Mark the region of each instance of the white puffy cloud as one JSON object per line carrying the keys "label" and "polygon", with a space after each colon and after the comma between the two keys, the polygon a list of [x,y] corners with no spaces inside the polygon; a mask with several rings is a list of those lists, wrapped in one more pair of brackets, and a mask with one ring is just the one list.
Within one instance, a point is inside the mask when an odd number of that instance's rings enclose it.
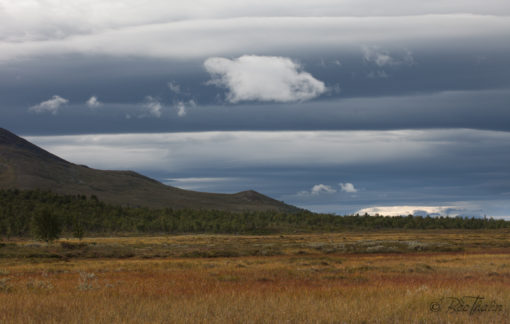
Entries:
{"label": "white puffy cloud", "polygon": [[322,184],[318,184],[313,186],[311,192],[312,195],[317,195],[323,193],[334,193],[337,191],[330,186]]}
{"label": "white puffy cloud", "polygon": [[342,192],[351,193],[356,193],[358,191],[354,186],[352,183],[339,183],[340,188],[341,186],[341,190]]}
{"label": "white puffy cloud", "polygon": [[147,101],[143,104],[144,112],[144,113],[138,117],[146,117],[148,116],[153,117],[157,117],[157,118],[161,117],[163,107],[159,100],[154,97],[150,96],[148,96],[144,99]]}
{"label": "white puffy cloud", "polygon": [[316,79],[309,73],[302,71],[302,67],[297,63],[288,58],[283,57],[265,56],[245,55],[234,60],[218,57],[209,58],[204,63],[204,67],[211,75],[212,79],[209,83],[219,86],[224,87],[228,89],[227,100],[232,103],[236,103],[242,101],[263,101],[286,102],[309,100],[318,96],[326,91],[326,87],[324,83]]}
{"label": "white puffy cloud", "polygon": [[[323,194],[332,194],[337,192],[337,190],[331,186],[329,185],[321,184],[317,184],[312,187],[310,191],[301,191],[296,195],[305,197],[308,196],[317,196]],[[358,191],[354,186],[352,183],[339,183],[342,192],[351,193],[355,193]]]}
{"label": "white puffy cloud", "polygon": [[29,108],[29,112],[30,111],[37,113],[41,113],[48,112],[54,114],[52,115],[56,115],[61,106],[68,103],[70,101],[67,99],[63,98],[58,95],[54,95],[51,99],[42,102]]}
{"label": "white puffy cloud", "polygon": [[98,100],[97,96],[92,96],[87,100],[86,105],[91,108],[96,108],[102,105],[102,103]]}

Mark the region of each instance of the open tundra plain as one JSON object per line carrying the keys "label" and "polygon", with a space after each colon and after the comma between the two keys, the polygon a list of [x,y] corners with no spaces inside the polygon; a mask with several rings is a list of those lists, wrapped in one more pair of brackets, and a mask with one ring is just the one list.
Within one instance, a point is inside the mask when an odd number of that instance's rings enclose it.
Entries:
{"label": "open tundra plain", "polygon": [[253,236],[219,235],[191,235],[173,236],[85,238],[81,241],[63,239],[49,245],[32,241],[4,240],[0,248],[0,322],[7,323],[242,323],[504,323],[510,322],[510,232],[506,230],[464,231],[442,231],[371,232]]}

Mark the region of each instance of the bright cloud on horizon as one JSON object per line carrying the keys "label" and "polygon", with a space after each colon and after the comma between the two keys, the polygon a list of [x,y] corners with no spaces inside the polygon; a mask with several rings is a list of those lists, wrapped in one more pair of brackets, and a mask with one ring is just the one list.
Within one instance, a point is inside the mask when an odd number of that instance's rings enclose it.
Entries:
{"label": "bright cloud on horizon", "polygon": [[[469,211],[470,213],[474,212],[463,206],[381,206],[379,207],[371,207],[358,210],[357,213],[361,215],[365,214],[374,215],[378,214],[384,216],[405,216],[409,215],[422,216],[430,215],[433,216],[451,216],[453,217],[461,215]],[[480,214],[480,210],[476,210],[477,213]]]}
{"label": "bright cloud on horizon", "polygon": [[286,57],[264,56],[245,55],[235,59],[230,59],[218,57],[209,58],[204,63],[205,68],[212,78],[209,83],[228,90],[226,99],[233,104],[242,101],[261,101],[288,102],[309,100],[322,94],[327,90],[324,83],[316,79],[309,73],[305,72],[299,64]]}
{"label": "bright cloud on horizon", "polygon": [[48,112],[54,115],[56,115],[58,112],[61,106],[66,104],[69,103],[69,100],[61,97],[59,95],[55,95],[50,99],[42,102],[29,108],[29,112],[30,111],[37,113],[41,113]]}

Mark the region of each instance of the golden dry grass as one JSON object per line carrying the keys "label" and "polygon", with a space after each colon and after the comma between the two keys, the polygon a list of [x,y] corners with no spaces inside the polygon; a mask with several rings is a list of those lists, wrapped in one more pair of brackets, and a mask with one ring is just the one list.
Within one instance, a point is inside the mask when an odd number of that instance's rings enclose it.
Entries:
{"label": "golden dry grass", "polygon": [[[500,241],[509,241],[505,232],[429,232],[395,233],[320,234],[284,236],[226,236],[202,235],[167,237],[94,238],[85,240],[87,244],[114,244],[157,247],[212,248],[237,246],[241,250],[257,244],[279,245],[280,255],[205,258],[183,257],[112,259],[103,258],[58,260],[9,258],[0,260],[0,323],[364,323],[510,323],[510,249],[501,246]],[[354,243],[364,241],[436,241],[464,241],[466,248],[459,252],[363,253],[327,253],[314,247],[321,243],[337,244],[347,241]],[[501,306],[501,311],[473,312],[448,310],[452,300],[443,298],[439,312],[430,311],[431,302],[439,302],[442,297],[480,296]]]}

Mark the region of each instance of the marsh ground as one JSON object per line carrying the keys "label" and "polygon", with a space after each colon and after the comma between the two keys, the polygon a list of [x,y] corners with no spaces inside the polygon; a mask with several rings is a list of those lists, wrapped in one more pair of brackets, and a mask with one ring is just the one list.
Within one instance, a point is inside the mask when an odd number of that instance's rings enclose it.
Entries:
{"label": "marsh ground", "polygon": [[215,323],[510,323],[510,232],[501,231],[427,231],[278,235],[264,236],[196,235],[140,237],[87,238],[81,242],[63,239],[50,246],[36,242],[21,240],[4,241],[0,251],[0,323],[167,323],[184,322]]}

